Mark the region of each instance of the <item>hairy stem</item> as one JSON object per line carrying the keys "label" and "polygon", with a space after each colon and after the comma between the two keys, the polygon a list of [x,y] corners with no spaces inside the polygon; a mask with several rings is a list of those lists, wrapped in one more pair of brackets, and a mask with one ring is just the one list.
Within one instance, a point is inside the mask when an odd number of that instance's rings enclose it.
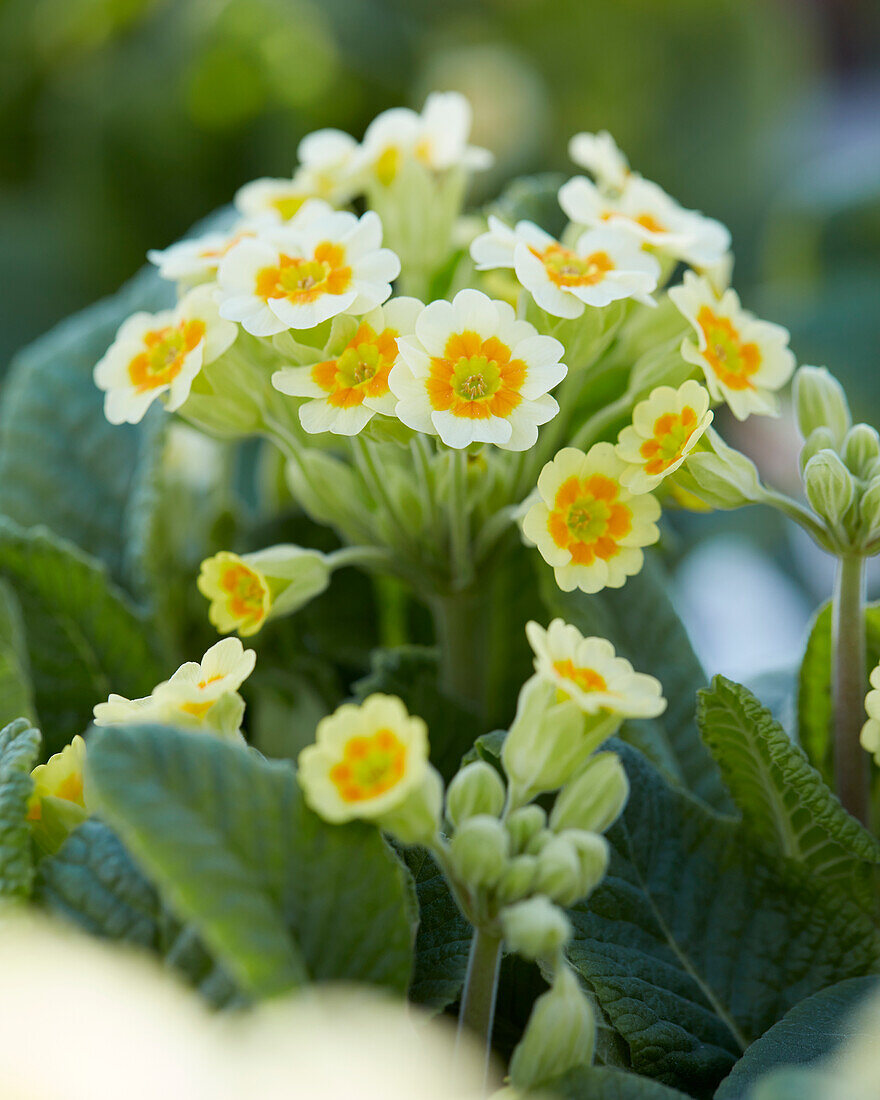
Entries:
{"label": "hairy stem", "polygon": [[478,1040],[484,1051],[484,1089],[488,1082],[493,1024],[501,956],[502,942],[500,938],[476,927],[471,944],[468,966],[459,1014],[458,1030],[459,1040],[465,1033],[469,1033]]}
{"label": "hairy stem", "polygon": [[860,732],[864,719],[866,653],[864,607],[864,559],[855,553],[839,556],[833,603],[833,693],[835,736],[834,752],[836,787],[843,806],[864,825],[868,823],[870,799],[870,781],[869,758],[860,745]]}
{"label": "hairy stem", "polygon": [[452,582],[453,586],[463,588],[470,584],[473,574],[473,565],[470,554],[470,516],[467,495],[467,453],[463,450],[453,450],[450,455],[450,488],[448,502],[448,514],[450,534],[450,550]]}
{"label": "hairy stem", "polygon": [[440,686],[446,693],[468,705],[482,716],[487,704],[488,610],[483,592],[475,587],[468,589],[437,594],[431,602],[437,642],[440,652]]}

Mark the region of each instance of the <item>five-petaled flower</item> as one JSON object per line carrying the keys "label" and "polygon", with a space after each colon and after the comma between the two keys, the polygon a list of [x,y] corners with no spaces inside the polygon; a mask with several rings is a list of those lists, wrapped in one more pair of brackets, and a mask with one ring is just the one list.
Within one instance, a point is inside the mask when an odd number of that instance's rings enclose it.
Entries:
{"label": "five-petaled flower", "polygon": [[643,564],[642,547],[652,544],[660,537],[656,522],[660,514],[659,504],[651,494],[634,495],[621,484],[620,477],[626,467],[612,444],[596,443],[586,454],[575,448],[564,448],[543,469],[538,479],[537,492],[522,521],[523,533],[553,568],[557,584],[564,592],[577,588],[592,594],[606,587],[621,587],[628,577],[639,572]]}
{"label": "five-petaled flower", "polygon": [[237,334],[236,325],[220,318],[211,288],[200,285],[189,292],[174,309],[155,314],[135,313],[122,324],[111,346],[93,370],[95,383],[105,392],[104,409],[107,420],[114,424],[139,422],[152,402],[160,396],[169,412],[178,409],[186,400],[194,379],[203,366],[214,361],[234,342]]}
{"label": "five-petaled flower", "polygon": [[534,667],[540,679],[555,685],[561,697],[572,699],[585,713],[594,714],[603,711],[626,717],[639,718],[655,717],[665,710],[666,702],[662,695],[662,685],[654,677],[634,671],[629,661],[616,655],[612,643],[600,637],[584,637],[576,627],[557,618],[545,629],[533,620],[526,625],[526,634],[535,654]]}
{"label": "five-petaled flower", "polygon": [[650,492],[669,474],[679,468],[711,423],[713,415],[709,408],[709,396],[705,388],[694,380],[689,380],[677,389],[667,386],[656,387],[648,398],[635,406],[631,425],[623,429],[618,438],[617,454],[628,466],[620,475],[621,483],[633,493]]}
{"label": "five-petaled flower", "polygon": [[40,821],[43,816],[43,803],[46,798],[58,799],[81,809],[85,818],[84,778],[83,774],[87,747],[82,737],[78,735],[59,752],[50,757],[46,763],[37,766],[32,770],[33,791],[28,803],[27,818],[31,821]]}
{"label": "five-petaled flower", "polygon": [[412,430],[438,435],[449,447],[464,448],[475,442],[491,443],[509,450],[525,450],[536,443],[539,426],[557,414],[558,405],[548,392],[564,378],[567,368],[559,361],[564,349],[556,339],[538,334],[532,324],[516,319],[513,308],[470,288],[460,291],[451,302],[437,301],[425,307],[416,320],[414,337],[398,339],[400,357],[389,375],[390,388],[398,399],[395,415]]}
{"label": "five-petaled flower", "polygon": [[285,394],[309,399],[298,410],[301,422],[306,432],[317,433],[327,431],[341,435],[354,435],[360,432],[376,413],[393,416],[397,401],[389,386],[389,374],[398,356],[397,338],[414,334],[416,319],[424,307],[418,299],[402,297],[393,299],[358,320],[346,315],[335,318],[329,341],[320,360],[303,366],[282,368],[272,376],[273,387]]}
{"label": "five-petaled flower", "polygon": [[611,135],[606,130],[595,133],[581,132],[571,137],[568,148],[569,155],[575,163],[591,172],[601,187],[606,190],[622,190],[631,174],[628,160],[619,148]]}
{"label": "five-petaled flower", "polygon": [[240,322],[249,333],[263,338],[290,329],[309,329],[340,313],[366,314],[386,300],[391,292],[391,282],[400,272],[400,262],[392,251],[381,248],[382,224],[376,212],[368,211],[359,219],[349,212],[339,211],[308,219],[303,223],[266,229],[255,238],[241,241],[222,259],[218,271],[220,316]]}
{"label": "five-petaled flower", "polygon": [[572,222],[589,227],[596,227],[604,224],[623,225],[638,237],[644,244],[690,264],[705,265],[716,263],[726,253],[730,245],[730,232],[719,222],[694,211],[684,209],[655,183],[632,173],[620,192],[608,193],[584,176],[575,177],[563,185],[559,193],[559,203]]}
{"label": "five-petaled flower", "polygon": [[344,704],[318,724],[315,743],[301,751],[298,762],[299,780],[309,805],[326,820],[333,822],[381,818],[403,803],[423,785],[429,774],[427,728],[422,719],[409,715],[401,700],[393,696],[373,694],[362,705]]}
{"label": "five-petaled flower", "polygon": [[738,419],[744,420],[752,413],[778,415],[778,401],[775,392],[788,381],[795,367],[795,358],[788,346],[789,332],[782,326],[761,320],[741,308],[739,296],[730,288],[718,297],[709,281],[687,271],[682,285],[670,289],[669,297],[695,330],[697,339],[685,338],[680,353],[689,362],[701,367],[712,399],[725,401]]}

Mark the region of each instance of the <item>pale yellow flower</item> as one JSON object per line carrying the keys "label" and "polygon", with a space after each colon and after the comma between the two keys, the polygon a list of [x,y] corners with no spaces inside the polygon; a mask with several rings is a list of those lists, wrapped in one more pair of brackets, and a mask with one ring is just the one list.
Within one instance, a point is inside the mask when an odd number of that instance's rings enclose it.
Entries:
{"label": "pale yellow flower", "polygon": [[619,434],[617,446],[617,455],[628,465],[621,475],[621,483],[633,493],[651,492],[669,474],[679,468],[711,423],[714,416],[709,409],[709,395],[703,386],[693,380],[689,380],[677,389],[667,386],[656,387],[647,399],[638,403],[634,408],[632,424]]}
{"label": "pale yellow flower", "polygon": [[83,771],[85,763],[86,747],[83,738],[77,734],[70,743],[44,763],[34,768],[31,774],[34,784],[33,792],[29,801],[27,815],[29,821],[41,821],[43,810],[43,800],[48,797],[61,800],[82,809],[82,818],[86,817]]}

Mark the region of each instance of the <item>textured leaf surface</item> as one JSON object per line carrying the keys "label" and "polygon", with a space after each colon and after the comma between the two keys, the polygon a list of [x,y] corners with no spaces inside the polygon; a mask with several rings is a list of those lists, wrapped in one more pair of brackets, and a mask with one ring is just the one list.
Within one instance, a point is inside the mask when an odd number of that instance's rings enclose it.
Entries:
{"label": "textured leaf surface", "polygon": [[558,1097],[562,1100],[686,1100],[686,1094],[653,1080],[617,1069],[595,1066],[587,1066],[577,1068],[545,1085],[544,1094]]}
{"label": "textured leaf surface", "polygon": [[634,1070],[701,1097],[708,1096],[746,1048],[800,1000],[838,980],[877,971],[880,966],[880,934],[865,914],[842,893],[823,888],[811,873],[790,865],[772,865],[763,859],[740,824],[714,814],[684,792],[669,786],[638,751],[619,745],[632,787],[627,810],[608,835],[613,852],[607,878],[587,902],[569,911],[576,929],[570,959],[593,989],[611,1023],[628,1044]]}
{"label": "textured leaf surface", "polygon": [[420,915],[415,947],[414,971],[409,996],[412,1001],[436,1009],[444,1009],[458,1000],[464,983],[472,932],[470,925],[461,914],[447,887],[445,879],[431,856],[425,849],[411,848],[406,853],[406,861],[415,883]]}
{"label": "textured leaf surface", "polygon": [[182,921],[191,922],[209,950],[245,992],[262,997],[308,980],[346,979],[407,989],[412,964],[411,882],[404,868],[374,829],[362,824],[336,827],[325,824],[305,806],[291,765],[265,762],[257,754],[211,737],[146,726],[96,732],[90,745],[88,767],[92,789],[104,815]]}
{"label": "textured leaf surface", "polygon": [[802,749],[792,743],[782,727],[748,690],[718,675],[709,689],[700,692],[698,711],[701,734],[720,767],[727,786],[748,827],[768,845],[774,853],[803,864],[828,880],[836,880],[849,889],[857,878],[870,899],[869,864],[880,862],[880,845],[844,808],[810,763]]}
{"label": "textured leaf surface", "polygon": [[598,635],[610,639],[619,653],[629,659],[637,670],[659,678],[668,704],[666,712],[657,720],[627,724],[634,729],[632,740],[666,773],[718,810],[731,808],[719,771],[698,733],[695,721],[696,691],[705,685],[706,678],[683,627],[667,595],[667,581],[657,557],[647,553],[643,570],[619,590],[608,589],[592,597],[579,592],[563,593],[550,581],[545,588],[548,609],[577,626],[586,635]]}
{"label": "textured leaf surface", "polygon": [[0,731],[0,897],[27,897],[30,893],[33,880],[33,863],[30,830],[26,817],[28,802],[33,791],[33,782],[29,775],[39,755],[40,733],[25,719],[17,719]]}
{"label": "textured leaf surface", "polygon": [[878,989],[878,979],[874,977],[852,978],[831,986],[798,1003],[777,1023],[751,1045],[726,1079],[721,1084],[716,1094],[716,1100],[747,1100],[753,1087],[764,1074],[781,1066],[803,1066],[829,1055],[855,1033],[853,1014],[867,997]]}
{"label": "textured leaf surface", "polygon": [[29,672],[25,633],[20,606],[13,590],[6,582],[0,581],[0,728],[18,717],[26,717],[33,721],[36,717]]}
{"label": "textured leaf surface", "polygon": [[110,583],[102,567],[69,544],[38,528],[25,532],[6,519],[0,520],[0,573],[14,589],[22,609],[37,712],[45,729],[44,753],[56,752],[89,723],[93,706],[114,692],[129,696],[146,695],[168,670],[159,667],[148,643],[146,623],[121,592]]}

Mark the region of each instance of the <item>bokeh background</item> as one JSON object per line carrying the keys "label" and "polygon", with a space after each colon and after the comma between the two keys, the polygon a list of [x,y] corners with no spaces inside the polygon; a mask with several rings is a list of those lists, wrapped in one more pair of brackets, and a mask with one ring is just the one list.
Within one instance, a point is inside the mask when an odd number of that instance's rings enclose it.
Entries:
{"label": "bokeh background", "polygon": [[[498,162],[473,199],[487,198],[515,174],[567,168],[566,141],[575,130],[609,128],[637,168],[685,203],[726,221],[734,234],[737,286],[747,306],[790,327],[800,362],[827,363],[846,383],[857,417],[880,422],[880,2],[866,0],[0,0],[0,377],[13,352],[70,312],[115,289],[142,264],[147,247],[164,247],[251,177],[290,174],[299,137],[318,126],[338,126],[358,136],[376,112],[396,104],[420,105],[429,89],[460,89],[474,101],[477,142],[495,150]],[[698,525],[703,540],[678,567],[676,584],[694,638],[710,666],[747,678],[761,666],[790,664],[812,608],[828,591],[831,579],[819,556],[764,515],[736,514]],[[741,441],[783,486],[795,476],[794,449],[750,420]],[[745,625],[756,607],[765,609],[767,631],[716,623],[733,587]]]}

